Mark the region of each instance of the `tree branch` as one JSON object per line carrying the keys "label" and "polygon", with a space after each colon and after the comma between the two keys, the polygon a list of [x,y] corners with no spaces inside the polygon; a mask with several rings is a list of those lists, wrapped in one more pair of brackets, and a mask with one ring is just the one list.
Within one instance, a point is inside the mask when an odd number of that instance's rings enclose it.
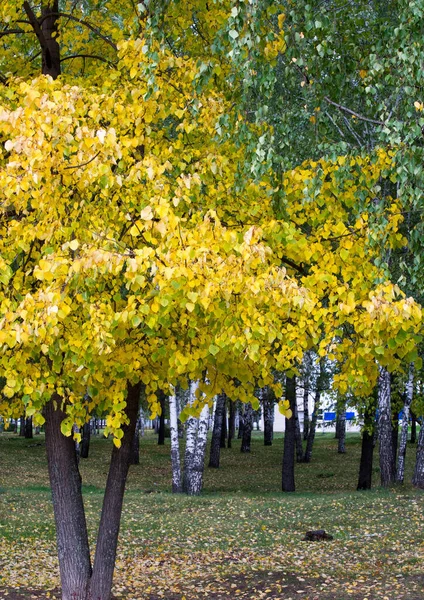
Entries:
{"label": "tree branch", "polygon": [[324,99],[330,104],[336,107],[340,110],[352,115],[360,120],[364,121],[378,125],[384,126],[385,122],[379,120],[371,119],[353,111],[350,109],[333,101],[325,95]]}
{"label": "tree branch", "polygon": [[[92,25],[86,21],[78,18],[70,14],[66,13],[59,12],[55,13],[51,12],[49,16],[59,17],[63,17],[76,22],[87,27],[94,33],[108,44],[117,52],[117,46],[106,36],[97,28]],[[41,25],[45,18],[40,19],[39,24]]]}
{"label": "tree branch", "polygon": [[115,63],[114,63],[103,57],[98,55],[88,54],[74,54],[76,55],[71,55],[63,57],[60,62],[77,58],[90,58],[99,60],[108,64],[114,67],[115,67]]}

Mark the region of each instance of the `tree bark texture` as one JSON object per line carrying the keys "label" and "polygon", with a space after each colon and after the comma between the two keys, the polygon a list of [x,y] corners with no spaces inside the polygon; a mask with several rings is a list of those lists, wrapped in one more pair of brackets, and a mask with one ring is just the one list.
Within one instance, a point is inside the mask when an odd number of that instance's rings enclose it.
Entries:
{"label": "tree bark texture", "polygon": [[319,388],[316,389],[314,400],[314,406],[312,416],[309,427],[307,442],[303,461],[306,463],[311,463],[312,451],[315,437],[317,421],[319,407],[320,405],[320,397],[321,393]]}
{"label": "tree bark texture", "polygon": [[411,433],[410,442],[411,444],[415,444],[417,440],[417,419],[415,413],[411,410],[410,409],[411,419]]}
{"label": "tree bark texture", "polygon": [[199,495],[202,489],[205,458],[207,439],[209,416],[209,407],[207,403],[203,408],[199,417],[197,427],[197,434],[196,445],[191,472],[190,486],[187,492],[190,495]]}
{"label": "tree bark texture", "polygon": [[82,438],[80,446],[80,458],[84,458],[84,459],[88,458],[89,454],[89,450],[91,433],[91,427],[90,422],[83,424],[82,431]]}
{"label": "tree bark texture", "polygon": [[223,425],[223,421],[225,417],[225,404],[226,398],[225,394],[222,393],[217,395],[215,405],[214,421],[212,437],[210,449],[210,453],[209,468],[219,468],[220,458],[221,438],[221,434]]}
{"label": "tree bark texture", "polygon": [[81,479],[77,463],[74,440],[71,436],[65,437],[61,432],[60,426],[62,421],[66,416],[61,407],[62,399],[55,393],[44,409],[47,460],[56,526],[57,547],[62,587],[62,600],[85,600],[88,596],[88,588],[92,571],[91,564],[85,516],[81,489]]}
{"label": "tree bark texture", "polygon": [[404,398],[404,402],[399,447],[396,480],[399,483],[403,483],[404,479],[405,463],[409,423],[410,409],[413,397],[414,377],[414,366],[412,362],[409,367],[408,378],[405,388]]}
{"label": "tree bark texture", "polygon": [[357,490],[367,490],[371,489],[372,481],[373,456],[374,448],[375,417],[377,401],[376,395],[374,395],[373,401],[365,408],[364,415],[364,426],[362,434],[362,438],[361,455],[359,472]]}
{"label": "tree bark texture", "polygon": [[237,437],[238,439],[242,439],[243,437],[244,423],[243,407],[238,406],[237,410],[238,414],[238,422],[239,424],[238,429],[238,433]]}
{"label": "tree bark texture", "polygon": [[136,465],[140,464],[140,419],[139,414],[137,414],[136,423],[134,434],[131,447],[130,464],[132,465]]}
{"label": "tree bark texture", "polygon": [[294,404],[294,411],[293,416],[295,420],[295,434],[296,456],[296,462],[303,462],[304,452],[303,454],[303,449],[302,434],[300,428],[299,416],[298,415],[297,398]]}
{"label": "tree bark texture", "polygon": [[174,394],[169,397],[170,420],[171,453],[172,477],[172,493],[182,493],[181,467],[180,460],[179,435],[178,430],[178,419],[177,398],[175,394]]}
{"label": "tree bark texture", "polygon": [[284,450],[283,453],[282,480],[282,491],[287,492],[295,492],[295,479],[294,475],[295,461],[295,437],[296,429],[294,413],[295,413],[296,397],[296,388],[295,377],[286,377],[286,397],[290,404],[290,408],[293,414],[290,419],[285,418]]}
{"label": "tree bark texture", "polygon": [[424,489],[424,424],[422,422],[418,438],[417,450],[415,467],[412,482],[415,487],[422,489]]}
{"label": "tree bark texture", "polygon": [[232,447],[232,440],[234,439],[235,435],[235,418],[236,414],[235,405],[234,401],[230,400],[229,401],[229,417],[228,438],[227,447],[230,448]]}
{"label": "tree bark texture", "polygon": [[261,389],[261,396],[263,412],[264,424],[264,446],[271,446],[273,439],[274,413],[274,405],[275,397],[273,391],[268,387]]}
{"label": "tree bark texture", "polygon": [[346,439],[346,411],[344,406],[338,416],[339,425],[338,438],[338,453],[343,455],[346,451],[345,445]]}
{"label": "tree bark texture", "polygon": [[93,573],[90,585],[91,600],[109,600],[111,591],[120,523],[123,500],[137,418],[139,406],[141,383],[133,385],[127,384],[127,395],[125,412],[129,422],[122,426],[123,432],[122,444],[119,449],[114,446],[106,486],[96,546]]}
{"label": "tree bark texture", "polygon": [[386,487],[394,482],[395,472],[393,460],[393,444],[392,425],[391,402],[391,388],[390,373],[384,368],[380,368],[379,382],[378,387],[378,402],[379,418],[378,423],[379,435],[380,463],[381,485]]}
{"label": "tree bark texture", "polygon": [[32,416],[25,419],[25,438],[30,439],[34,438],[33,437],[33,421]]}
{"label": "tree bark texture", "polygon": [[227,397],[224,395],[225,396],[224,403],[221,432],[220,443],[220,448],[226,448],[226,442],[228,430],[227,421]]}
{"label": "tree bark texture", "polygon": [[251,434],[253,426],[253,409],[250,403],[244,404],[243,425],[243,431],[241,449],[241,453],[249,453],[251,448]]}

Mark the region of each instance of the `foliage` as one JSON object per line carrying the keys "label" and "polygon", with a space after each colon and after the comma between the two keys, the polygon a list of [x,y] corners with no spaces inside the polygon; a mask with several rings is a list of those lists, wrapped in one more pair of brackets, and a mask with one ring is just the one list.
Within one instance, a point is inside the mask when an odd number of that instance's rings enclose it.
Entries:
{"label": "foliage", "polygon": [[[361,394],[376,381],[375,359],[395,369],[403,357],[411,361],[421,320],[420,308],[387,281],[384,270],[376,266],[378,255],[372,218],[391,248],[404,244],[398,229],[401,216],[395,199],[386,199],[377,216],[371,211],[380,180],[391,174],[392,152],[377,148],[373,155],[308,162],[276,179],[261,148],[270,132],[267,121],[253,122],[242,113],[249,94],[244,88],[254,60],[265,68],[262,88],[272,75],[272,65],[285,47],[282,18],[265,2],[257,15],[249,5],[238,8],[225,3],[210,7],[200,0],[195,2],[121,8],[115,2],[60,4],[66,16],[57,21],[63,73],[57,80],[35,76],[37,44],[30,25],[22,24],[22,33],[7,35],[3,63],[9,70],[0,91],[1,170],[2,208],[0,226],[2,368],[6,378],[0,412],[17,417],[25,409],[40,425],[43,405],[55,390],[65,399],[67,415],[61,430],[69,436],[74,421],[80,426],[95,408],[108,413],[108,429],[119,447],[127,381],[143,380],[153,415],[160,411],[156,390],[207,374],[209,382],[198,389],[208,399],[223,388],[230,397],[253,401],[254,384],[273,384],[272,369],[286,371],[296,367],[305,349],[316,344],[340,358],[349,355],[339,387],[358,385]],[[1,5],[6,28],[19,27],[21,2],[11,1]],[[350,334],[340,345],[334,342],[342,329]]]}

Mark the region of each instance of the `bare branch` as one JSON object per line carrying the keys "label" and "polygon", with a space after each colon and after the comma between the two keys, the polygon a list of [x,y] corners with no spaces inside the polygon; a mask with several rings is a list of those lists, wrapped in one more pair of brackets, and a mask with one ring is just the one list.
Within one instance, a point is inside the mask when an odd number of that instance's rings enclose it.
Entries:
{"label": "bare branch", "polygon": [[383,126],[385,125],[385,122],[379,120],[371,119],[360,114],[348,108],[333,101],[325,95],[324,99],[330,104],[336,107],[340,110],[352,115],[360,120],[364,121],[378,125]]}
{"label": "bare branch", "polygon": [[34,32],[26,31],[25,31],[21,29],[8,29],[6,30],[0,31],[0,37],[2,37],[13,34],[23,34],[32,33]]}

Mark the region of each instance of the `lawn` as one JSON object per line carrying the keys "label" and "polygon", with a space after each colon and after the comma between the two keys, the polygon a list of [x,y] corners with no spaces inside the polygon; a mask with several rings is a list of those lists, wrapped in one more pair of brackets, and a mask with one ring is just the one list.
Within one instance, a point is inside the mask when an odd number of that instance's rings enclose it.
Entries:
{"label": "lawn", "polygon": [[[353,434],[347,437],[347,455],[338,455],[334,434],[318,434],[312,463],[296,465],[296,494],[280,493],[282,437],[277,435],[272,447],[264,447],[260,433],[254,433],[251,455],[241,455],[238,440],[231,450],[223,450],[220,470],[206,469],[204,494],[197,499],[170,494],[169,439],[165,447],[158,447],[152,432],[142,439],[139,465],[131,468],[125,501],[115,577],[114,596],[128,600],[179,599],[273,599],[372,600],[421,600],[424,596],[424,539],[422,523],[424,495],[408,484],[388,490],[379,489],[378,456],[375,461],[375,490],[359,493],[355,491],[360,450],[360,437]],[[0,434],[0,599],[59,598],[54,526],[42,435],[28,441],[10,434]],[[92,544],[95,536],[108,464],[110,441],[94,438],[89,459],[81,461],[85,503]],[[307,530],[325,528],[335,539],[327,542],[306,542],[301,540]],[[407,480],[411,478],[415,448],[409,447],[407,461]]]}

